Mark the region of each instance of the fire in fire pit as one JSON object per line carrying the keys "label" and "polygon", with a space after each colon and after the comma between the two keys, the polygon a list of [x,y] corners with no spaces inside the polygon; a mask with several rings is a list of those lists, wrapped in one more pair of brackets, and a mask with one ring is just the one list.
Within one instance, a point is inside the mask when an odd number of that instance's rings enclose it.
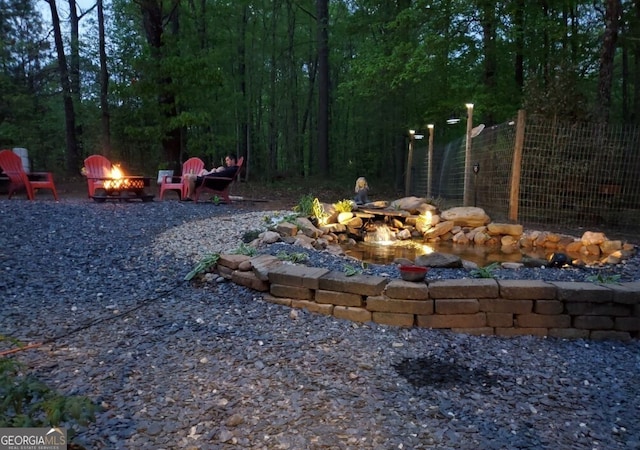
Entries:
{"label": "fire in fire pit", "polygon": [[144,202],[151,201],[154,195],[144,193],[144,188],[150,186],[150,178],[139,176],[126,176],[118,165],[113,165],[111,170],[108,176],[104,178],[99,178],[102,182],[102,191],[101,195],[93,195],[94,201],[102,202],[108,199],[129,200],[127,199],[136,198],[140,199]]}
{"label": "fire in fire pit", "polygon": [[118,165],[114,165],[110,173],[111,178],[104,180],[104,188],[107,192],[133,190],[142,190],[145,186],[144,179],[140,177],[125,177],[122,171]]}

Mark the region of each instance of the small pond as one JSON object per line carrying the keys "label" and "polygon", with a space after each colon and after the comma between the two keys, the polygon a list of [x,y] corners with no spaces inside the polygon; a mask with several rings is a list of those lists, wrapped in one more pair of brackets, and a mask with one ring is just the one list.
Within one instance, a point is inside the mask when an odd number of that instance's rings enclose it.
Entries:
{"label": "small pond", "polygon": [[[421,255],[436,252],[456,255],[462,259],[474,262],[481,268],[495,262],[522,262],[525,258],[547,259],[554,251],[546,249],[528,249],[514,248],[507,251],[498,247],[494,247],[478,245],[465,245],[455,244],[449,241],[445,241],[434,243],[426,243],[421,240],[408,240],[406,241],[395,241],[391,243],[377,243],[359,242],[355,245],[343,248],[346,254],[364,262],[378,264],[390,264],[397,258],[404,258],[412,260]],[[593,261],[586,262],[594,262],[597,258],[593,256]]]}

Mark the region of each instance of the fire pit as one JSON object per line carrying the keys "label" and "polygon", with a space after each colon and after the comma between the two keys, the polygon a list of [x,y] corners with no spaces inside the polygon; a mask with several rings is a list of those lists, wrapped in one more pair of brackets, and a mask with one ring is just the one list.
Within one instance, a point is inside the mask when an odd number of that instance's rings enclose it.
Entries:
{"label": "fire pit", "polygon": [[104,202],[108,200],[128,201],[132,199],[139,199],[145,202],[152,201],[154,196],[145,192],[145,187],[150,187],[150,178],[139,176],[125,176],[117,165],[112,168],[110,177],[92,179],[102,181],[102,187],[96,189],[96,193],[92,198],[97,202]]}

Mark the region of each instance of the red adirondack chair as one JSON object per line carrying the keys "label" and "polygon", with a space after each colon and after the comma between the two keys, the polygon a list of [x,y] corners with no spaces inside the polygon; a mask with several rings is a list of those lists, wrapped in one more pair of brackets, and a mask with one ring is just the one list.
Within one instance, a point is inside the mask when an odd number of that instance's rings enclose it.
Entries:
{"label": "red adirondack chair", "polygon": [[36,172],[26,173],[23,166],[21,157],[11,150],[2,150],[0,153],[0,166],[4,174],[9,177],[10,182],[8,198],[10,199],[15,192],[21,190],[25,190],[29,200],[34,200],[37,189],[51,189],[56,202],[58,199],[57,193],[52,173],[48,172]]}
{"label": "red adirondack chair", "polygon": [[189,174],[199,174],[204,168],[205,164],[200,158],[192,157],[183,163],[181,176],[164,176],[161,182],[160,193],[160,199],[163,200],[165,192],[173,190],[178,191],[180,199],[186,198],[187,190],[187,184],[184,179],[184,175]]}
{"label": "red adirondack chair", "polygon": [[223,202],[227,204],[231,203],[230,194],[230,190],[233,182],[239,178],[242,166],[244,161],[244,157],[240,157],[237,162],[237,170],[235,175],[231,178],[210,176],[204,178],[203,183],[195,189],[195,202],[198,201],[200,194],[207,192],[217,195],[221,198]]}
{"label": "red adirondack chair", "polygon": [[91,155],[84,160],[85,174],[87,178],[88,188],[88,195],[90,198],[94,196],[96,189],[103,188],[105,183],[99,178],[108,178],[111,174],[112,164],[109,159],[101,155]]}

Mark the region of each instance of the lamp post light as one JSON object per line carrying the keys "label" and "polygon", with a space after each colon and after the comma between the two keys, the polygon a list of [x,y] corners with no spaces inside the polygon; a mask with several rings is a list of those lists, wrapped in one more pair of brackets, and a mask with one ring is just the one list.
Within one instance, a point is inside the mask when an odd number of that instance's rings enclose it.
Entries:
{"label": "lamp post light", "polygon": [[406,170],[405,185],[405,196],[410,196],[411,178],[411,173],[413,161],[414,144],[415,140],[423,139],[424,136],[420,134],[416,134],[415,130],[411,129],[409,132],[409,148],[407,166]]}
{"label": "lamp post light", "polygon": [[467,120],[466,135],[465,152],[464,181],[463,202],[464,206],[470,206],[471,202],[471,180],[472,176],[471,159],[471,146],[473,110],[474,105],[471,103],[466,103],[467,113]]}
{"label": "lamp post light", "polygon": [[415,134],[415,130],[411,129],[409,131],[409,137],[408,158],[405,179],[405,196],[409,196],[410,191],[411,179],[411,170],[413,154],[414,142]]}
{"label": "lamp post light", "polygon": [[429,131],[428,161],[427,191],[427,198],[432,198],[432,186],[433,164],[433,159],[434,137],[434,124],[428,124],[427,127]]}

